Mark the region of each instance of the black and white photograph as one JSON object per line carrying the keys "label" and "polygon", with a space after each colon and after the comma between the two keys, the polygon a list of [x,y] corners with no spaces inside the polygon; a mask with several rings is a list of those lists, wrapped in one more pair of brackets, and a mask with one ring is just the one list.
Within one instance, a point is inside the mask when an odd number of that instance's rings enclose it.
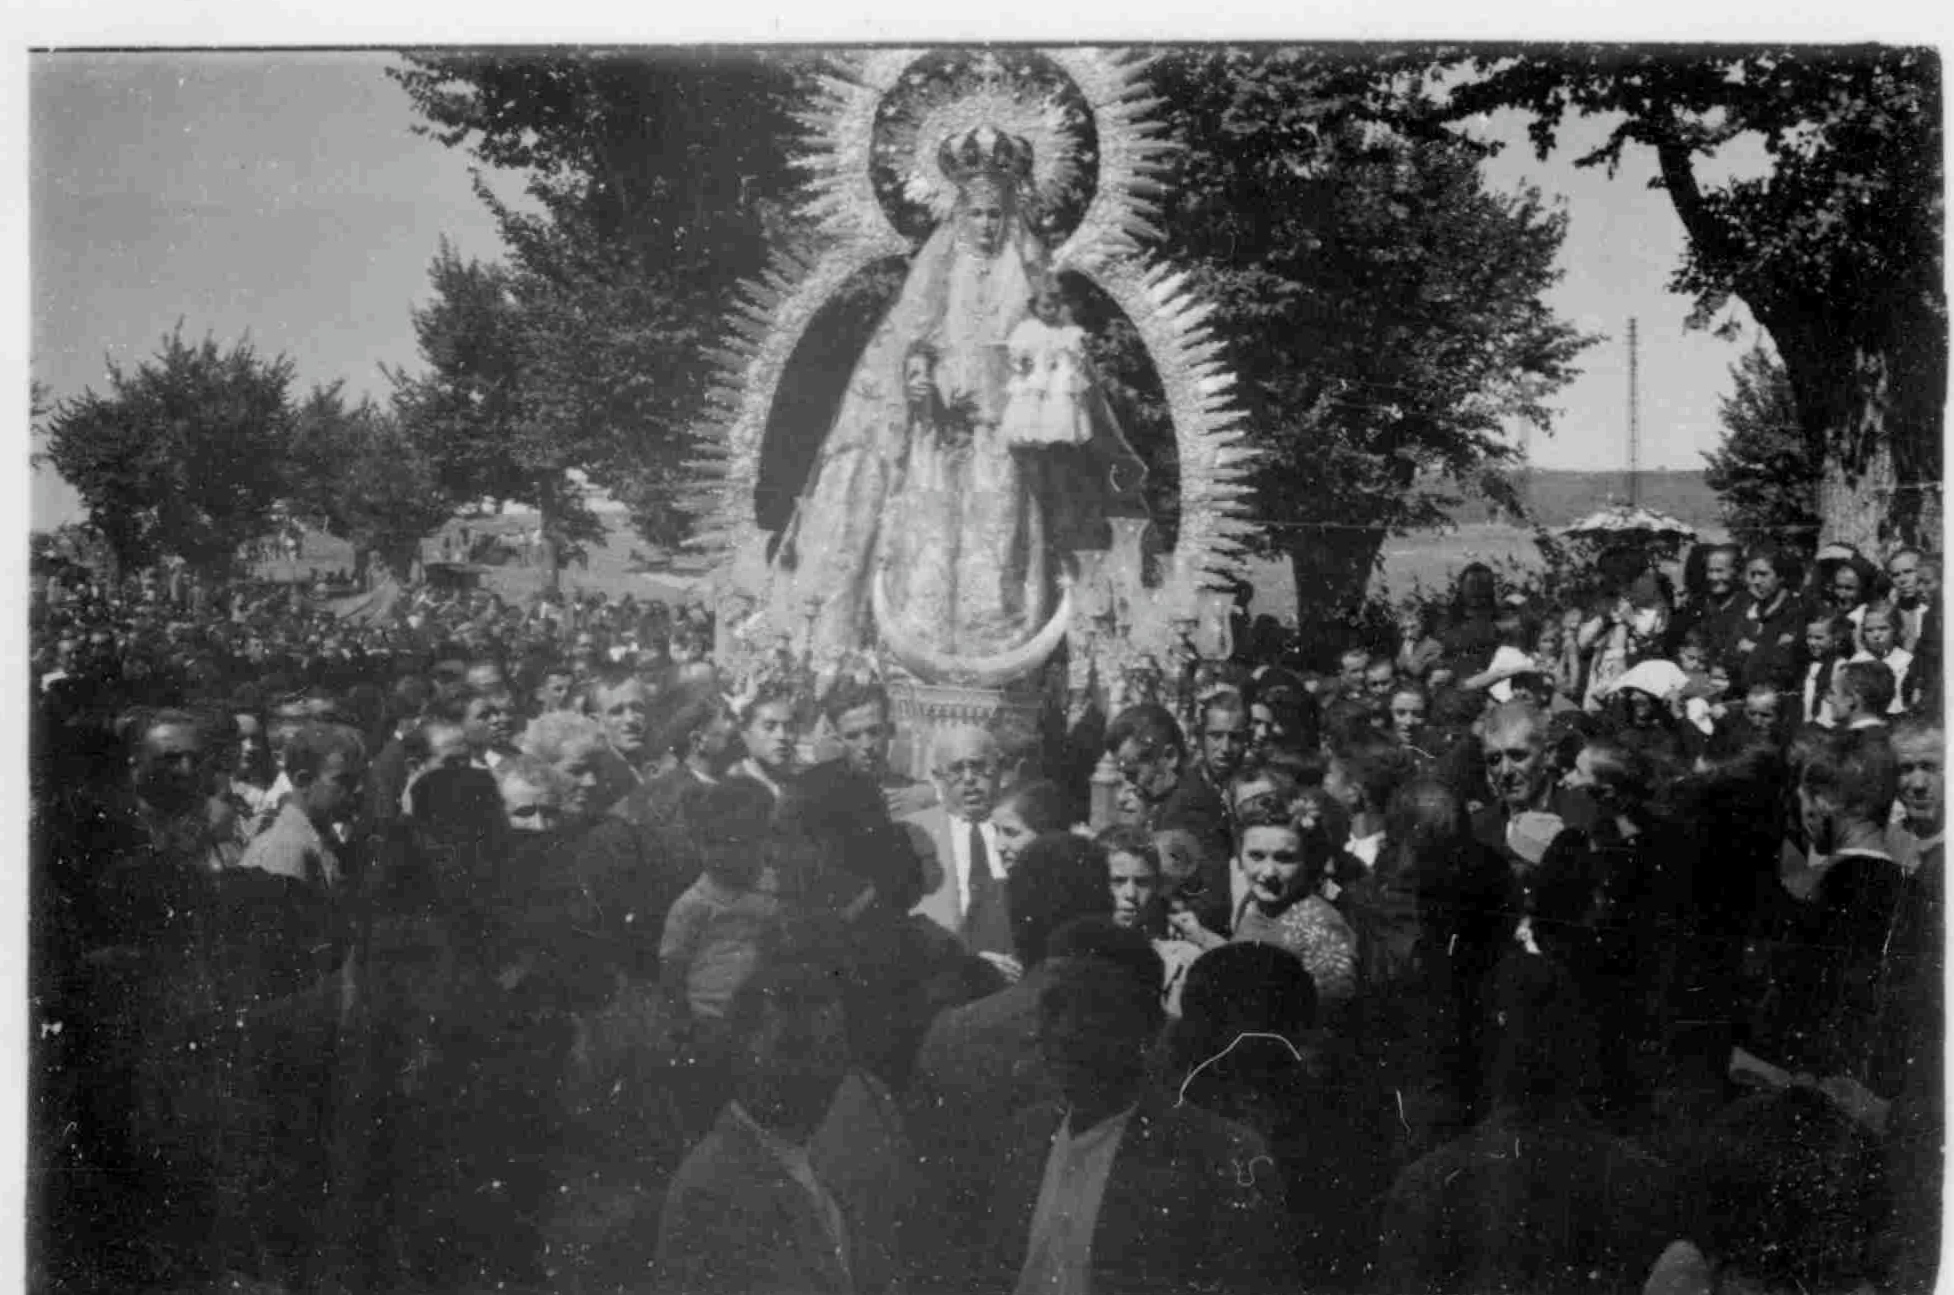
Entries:
{"label": "black and white photograph", "polygon": [[508,39],[39,39],[24,51],[26,390],[19,771],[24,1249],[5,1280],[51,1295],[1909,1295],[1938,1288],[1945,1158],[1944,450],[1948,376],[1944,48],[1925,36],[1532,39],[1524,26],[1364,40],[1164,27],[1113,41],[1048,20],[1017,35],[756,26],[746,40],[679,39],[647,13],[636,37]]}

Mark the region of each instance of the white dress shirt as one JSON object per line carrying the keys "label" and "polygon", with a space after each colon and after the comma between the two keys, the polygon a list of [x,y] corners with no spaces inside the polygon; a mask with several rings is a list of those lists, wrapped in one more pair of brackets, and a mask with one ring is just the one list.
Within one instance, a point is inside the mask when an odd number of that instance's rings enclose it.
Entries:
{"label": "white dress shirt", "polygon": [[1113,1162],[1136,1107],[1130,1107],[1082,1133],[1073,1134],[1069,1114],[1053,1139],[1032,1223],[1026,1258],[1018,1279],[1015,1295],[1089,1295],[1092,1239]]}
{"label": "white dress shirt", "polygon": [[1832,670],[1836,668],[1836,661],[1815,661],[1808,665],[1802,692],[1801,707],[1801,720],[1828,728],[1833,727],[1834,723],[1829,698]]}

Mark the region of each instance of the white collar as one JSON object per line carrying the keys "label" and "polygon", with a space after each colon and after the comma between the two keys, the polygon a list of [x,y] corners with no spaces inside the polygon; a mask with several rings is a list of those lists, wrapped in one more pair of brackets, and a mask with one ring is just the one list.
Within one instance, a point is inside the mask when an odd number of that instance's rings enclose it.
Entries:
{"label": "white collar", "polygon": [[1140,1105],[1137,1099],[1133,1104],[1081,1132],[1075,1132],[1072,1127],[1072,1113],[1068,1110],[1059,1127],[1055,1140],[1060,1148],[1069,1153],[1081,1153],[1102,1145],[1121,1136]]}

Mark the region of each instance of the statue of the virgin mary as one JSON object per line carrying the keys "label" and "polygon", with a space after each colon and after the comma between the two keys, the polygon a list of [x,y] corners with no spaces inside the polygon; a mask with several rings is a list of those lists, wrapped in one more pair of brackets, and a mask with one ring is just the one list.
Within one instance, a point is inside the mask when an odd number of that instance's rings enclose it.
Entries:
{"label": "statue of the virgin mary", "polygon": [[1049,285],[1048,251],[1027,218],[1034,205],[1030,144],[988,126],[941,141],[937,165],[956,186],[955,206],[917,252],[904,287],[858,361],[774,560],[772,597],[777,605],[813,608],[811,653],[825,662],[884,640],[957,660],[997,658],[1050,633],[1063,563],[1073,549],[1103,547],[1103,518],[1143,512],[1138,490],[1144,471],[1096,390],[1089,399],[1093,437],[1083,448],[1013,449],[999,433],[1008,375],[1007,337],[1027,315],[1034,289]]}

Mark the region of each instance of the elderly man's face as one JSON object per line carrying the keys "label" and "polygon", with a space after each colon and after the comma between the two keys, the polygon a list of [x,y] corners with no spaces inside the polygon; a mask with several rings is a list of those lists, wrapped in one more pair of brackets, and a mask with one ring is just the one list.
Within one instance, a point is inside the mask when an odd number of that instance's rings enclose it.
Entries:
{"label": "elderly man's face", "polygon": [[978,735],[954,735],[938,751],[933,772],[945,804],[961,817],[973,822],[987,819],[996,803],[1002,771],[998,749],[993,741]]}
{"label": "elderly man's face", "polygon": [[1488,729],[1484,741],[1487,776],[1493,791],[1513,813],[1531,808],[1544,788],[1548,774],[1542,735],[1531,721],[1520,720],[1496,723]]}
{"label": "elderly man's face", "polygon": [[1909,735],[1893,742],[1899,768],[1899,800],[1907,817],[1917,827],[1938,828],[1944,819],[1944,739],[1937,733]]}

